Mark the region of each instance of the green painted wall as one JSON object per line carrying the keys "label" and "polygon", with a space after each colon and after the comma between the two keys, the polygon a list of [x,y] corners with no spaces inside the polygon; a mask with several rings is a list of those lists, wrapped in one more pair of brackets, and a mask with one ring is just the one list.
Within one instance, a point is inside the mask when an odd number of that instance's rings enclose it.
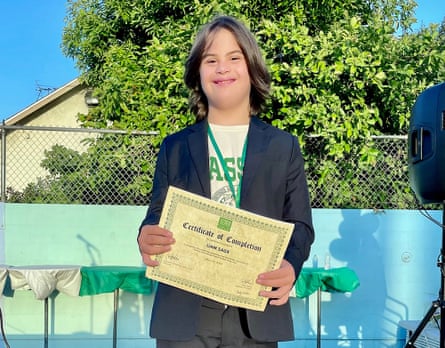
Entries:
{"label": "green painted wall", "polygon": [[[440,251],[442,232],[441,228],[417,211],[395,210],[382,211],[366,210],[346,210],[313,209],[313,216],[316,238],[306,267],[310,267],[316,254],[321,265],[326,254],[330,254],[331,267],[347,266],[356,271],[361,283],[359,288],[350,294],[336,293],[323,293],[321,304],[322,322],[322,347],[329,348],[344,346],[388,347],[403,348],[406,335],[399,321],[421,319],[437,296],[440,285],[440,274],[437,264],[437,256]],[[104,265],[142,266],[136,242],[137,231],[146,211],[144,207],[8,204],[0,206],[0,262],[13,266],[44,265],[77,265],[81,266]],[[93,348],[112,347],[114,298],[112,293],[81,297],[74,297],[55,293],[49,299],[49,348]],[[44,301],[36,300],[32,291],[16,291],[12,294],[6,291],[0,302],[4,317],[6,334],[12,348],[43,348],[44,318]],[[121,291],[118,306],[117,336],[119,348],[154,348],[154,341],[149,336],[148,331],[153,295],[139,295]],[[315,297],[304,299],[291,299],[297,340],[280,344],[280,348],[315,347],[316,314]],[[429,211],[430,216],[440,223],[442,211]]]}
{"label": "green painted wall", "polygon": [[[7,204],[2,206],[3,228],[0,232],[0,252],[4,257],[0,262],[12,266],[47,265],[77,265],[81,266],[108,265],[142,266],[136,242],[138,227],[146,212],[146,207],[112,206]],[[94,296],[74,297],[55,292],[48,300],[48,341],[50,347],[112,347],[114,316],[114,293],[107,293]],[[36,300],[32,291],[17,290],[12,293],[6,289],[0,304],[2,305],[6,335],[11,347],[18,348],[44,347],[44,301]],[[153,295],[147,296],[120,291],[118,308],[117,333],[120,348],[131,347],[154,348],[154,341],[147,335]]]}
{"label": "green painted wall", "polygon": [[97,264],[104,265],[119,265],[138,266],[142,265],[136,242],[137,231],[146,211],[146,207],[114,206],[59,205],[14,204],[6,204],[4,217],[5,225],[5,263],[13,266],[55,264],[88,266]]}

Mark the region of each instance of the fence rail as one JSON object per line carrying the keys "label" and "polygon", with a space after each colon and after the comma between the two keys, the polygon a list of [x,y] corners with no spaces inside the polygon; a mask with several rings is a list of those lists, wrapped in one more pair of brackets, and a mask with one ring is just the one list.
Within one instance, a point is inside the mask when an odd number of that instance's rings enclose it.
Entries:
{"label": "fence rail", "polygon": [[[157,132],[130,132],[101,129],[70,128],[2,125],[0,129],[2,134],[1,149],[1,198],[3,202],[38,203],[140,205],[148,205],[158,145],[161,139]],[[407,166],[407,136],[382,136],[370,138],[378,152],[378,160],[373,166],[363,167],[358,159],[353,157],[339,161],[321,178],[317,167],[307,165],[306,171],[313,208],[371,208],[375,209],[396,208],[416,208],[417,204],[409,186]],[[320,139],[316,137],[307,137],[303,150],[305,157],[310,157],[313,164],[323,160],[323,153],[308,153],[310,149],[315,149]]]}

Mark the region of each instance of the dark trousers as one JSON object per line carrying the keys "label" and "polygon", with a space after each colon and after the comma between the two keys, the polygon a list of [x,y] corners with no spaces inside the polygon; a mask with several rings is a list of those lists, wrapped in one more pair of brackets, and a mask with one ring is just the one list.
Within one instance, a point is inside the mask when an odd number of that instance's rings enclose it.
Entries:
{"label": "dark trousers", "polygon": [[212,302],[205,302],[201,308],[201,313],[198,331],[194,338],[189,341],[179,341],[157,340],[156,345],[157,348],[277,348],[277,342],[259,342],[249,337],[244,310],[233,307],[227,307],[220,305],[212,305]]}

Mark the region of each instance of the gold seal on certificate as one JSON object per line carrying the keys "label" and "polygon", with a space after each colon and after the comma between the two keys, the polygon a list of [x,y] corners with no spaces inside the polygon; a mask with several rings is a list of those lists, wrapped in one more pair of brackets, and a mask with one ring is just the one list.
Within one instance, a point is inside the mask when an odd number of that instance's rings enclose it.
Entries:
{"label": "gold seal on certificate", "polygon": [[258,295],[260,290],[271,289],[255,283],[258,274],[279,268],[293,230],[293,224],[268,218],[219,203],[174,187],[169,186],[159,225],[173,233],[176,241],[169,252],[156,256],[160,266],[147,268],[146,277],[205,297],[225,304],[264,312],[268,299]]}

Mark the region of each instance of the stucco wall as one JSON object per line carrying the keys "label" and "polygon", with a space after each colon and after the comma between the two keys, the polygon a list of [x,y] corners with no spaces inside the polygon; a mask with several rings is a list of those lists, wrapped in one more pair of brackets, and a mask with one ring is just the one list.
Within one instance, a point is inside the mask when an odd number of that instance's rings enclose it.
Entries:
{"label": "stucco wall", "polygon": [[[19,191],[23,190],[29,183],[35,183],[38,178],[43,178],[49,173],[41,166],[41,162],[45,157],[44,150],[49,150],[54,144],[59,144],[78,151],[82,151],[87,148],[80,142],[89,134],[59,132],[22,130],[8,130],[6,134],[6,159],[5,164],[7,176],[6,177],[6,187],[12,188]],[[54,127],[79,128],[80,124],[77,120],[78,113],[86,114],[88,110],[84,97],[86,90],[80,85],[43,107],[38,109],[15,126]]]}

